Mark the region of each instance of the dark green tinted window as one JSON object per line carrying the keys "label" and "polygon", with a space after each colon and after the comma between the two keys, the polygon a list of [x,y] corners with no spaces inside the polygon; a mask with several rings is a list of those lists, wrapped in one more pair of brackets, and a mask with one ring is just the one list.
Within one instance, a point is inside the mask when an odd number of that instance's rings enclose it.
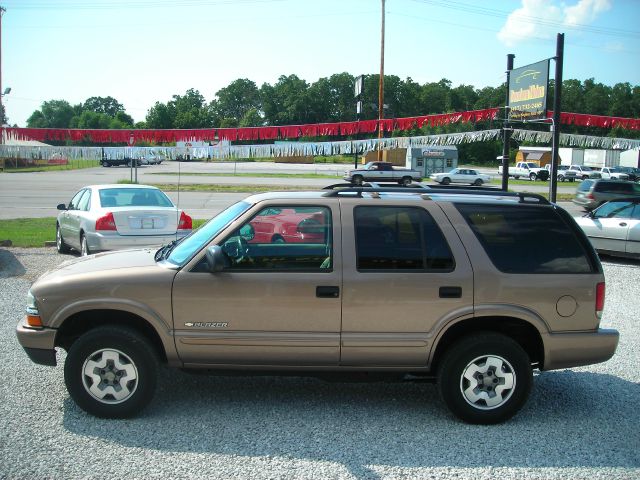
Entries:
{"label": "dark green tinted window", "polygon": [[506,273],[589,273],[593,271],[588,255],[571,227],[551,208],[530,207],[521,205],[505,206],[466,204],[458,204],[457,207],[483,246],[495,267]]}
{"label": "dark green tinted window", "polygon": [[433,219],[424,209],[407,207],[358,207],[354,210],[356,238],[357,266],[359,270],[453,270],[454,260],[445,238]]}

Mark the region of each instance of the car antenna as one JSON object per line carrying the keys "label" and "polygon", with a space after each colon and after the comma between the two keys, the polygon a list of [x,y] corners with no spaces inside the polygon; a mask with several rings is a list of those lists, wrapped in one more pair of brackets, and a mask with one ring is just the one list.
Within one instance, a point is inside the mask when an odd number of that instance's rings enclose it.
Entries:
{"label": "car antenna", "polygon": [[179,213],[180,203],[180,193],[181,171],[181,163],[182,162],[178,161],[178,183],[177,190],[176,213],[176,226],[175,239],[177,242],[178,238],[178,229],[180,221]]}

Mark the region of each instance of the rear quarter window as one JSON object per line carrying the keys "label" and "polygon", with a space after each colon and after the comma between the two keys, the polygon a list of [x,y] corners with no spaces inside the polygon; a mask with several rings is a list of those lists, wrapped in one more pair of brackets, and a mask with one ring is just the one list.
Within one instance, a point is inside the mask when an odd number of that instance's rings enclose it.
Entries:
{"label": "rear quarter window", "polygon": [[540,274],[557,273],[570,274],[595,272],[594,264],[590,260],[590,253],[585,248],[584,244],[576,234],[574,228],[567,223],[570,219],[563,219],[554,208],[544,208],[518,205],[508,206],[497,205],[457,204],[458,209],[482,245],[495,267],[504,273],[525,274]]}

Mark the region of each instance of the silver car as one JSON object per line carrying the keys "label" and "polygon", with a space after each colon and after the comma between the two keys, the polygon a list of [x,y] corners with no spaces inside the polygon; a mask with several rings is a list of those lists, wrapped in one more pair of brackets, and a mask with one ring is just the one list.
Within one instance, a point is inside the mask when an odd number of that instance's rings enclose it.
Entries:
{"label": "silver car", "polygon": [[56,228],[56,243],[59,253],[66,253],[72,248],[80,251],[82,256],[101,251],[161,245],[183,237],[192,231],[192,220],[190,216],[178,209],[164,193],[156,187],[141,185],[98,185],[86,186],[76,193],[68,204],[60,204],[56,207],[61,211],[57,217]]}
{"label": "silver car", "polygon": [[635,258],[640,258],[640,196],[633,198],[625,198],[609,201],[580,218],[576,218],[576,221],[584,231],[597,251],[605,254]]}

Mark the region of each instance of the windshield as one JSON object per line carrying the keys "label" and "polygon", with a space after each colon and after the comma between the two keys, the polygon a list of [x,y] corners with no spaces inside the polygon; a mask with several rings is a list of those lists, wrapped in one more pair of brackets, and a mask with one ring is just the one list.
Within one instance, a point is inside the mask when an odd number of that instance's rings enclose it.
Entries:
{"label": "windshield", "polygon": [[193,232],[179,243],[175,247],[171,253],[167,258],[167,262],[180,266],[184,265],[194,254],[200,250],[225,227],[240,215],[250,208],[252,204],[242,201],[229,207],[214,217],[201,227]]}
{"label": "windshield", "polygon": [[592,169],[592,168],[587,166],[583,166],[581,167],[583,171],[591,171]]}

